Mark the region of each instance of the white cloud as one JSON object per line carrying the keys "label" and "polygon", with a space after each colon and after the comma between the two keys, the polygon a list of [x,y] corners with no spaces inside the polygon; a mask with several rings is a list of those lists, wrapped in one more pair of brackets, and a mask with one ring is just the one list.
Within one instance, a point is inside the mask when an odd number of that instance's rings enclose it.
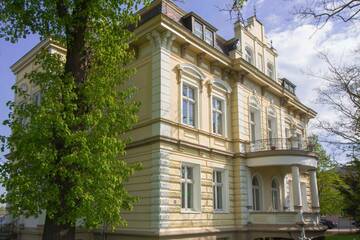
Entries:
{"label": "white cloud", "polygon": [[[316,26],[309,24],[294,26],[288,26],[287,29],[280,30],[278,29],[269,33],[269,38],[273,40],[273,43],[279,54],[278,61],[278,68],[281,76],[286,77],[297,85],[297,95],[301,101],[318,112],[318,119],[334,120],[337,118],[337,114],[326,107],[316,103],[317,93],[315,89],[324,85],[324,80],[309,76],[310,72],[322,75],[327,72],[327,65],[319,57],[319,52],[324,52],[329,55],[332,61],[338,64],[353,62],[356,57],[353,53],[354,50],[360,47],[360,26],[350,25],[336,25],[330,22],[321,29],[317,30]],[[318,129],[312,128],[311,131],[318,134],[320,133]],[[327,146],[328,150],[333,151]]]}
{"label": "white cloud", "polygon": [[278,72],[283,76],[294,82],[297,86],[297,93],[300,99],[307,104],[316,109],[319,107],[314,104],[316,96],[314,89],[320,86],[323,82],[318,79],[317,80],[311,79],[307,73],[312,72],[320,73],[326,71],[326,64],[319,59],[319,52],[325,52],[338,62],[352,61],[354,57],[351,53],[356,47],[359,47],[360,39],[360,27],[353,26],[349,26],[343,29],[336,28],[334,24],[330,23],[318,30],[315,25],[308,24],[292,27],[281,31],[277,30],[269,33],[269,38],[273,40],[273,43],[279,54],[278,61]]}

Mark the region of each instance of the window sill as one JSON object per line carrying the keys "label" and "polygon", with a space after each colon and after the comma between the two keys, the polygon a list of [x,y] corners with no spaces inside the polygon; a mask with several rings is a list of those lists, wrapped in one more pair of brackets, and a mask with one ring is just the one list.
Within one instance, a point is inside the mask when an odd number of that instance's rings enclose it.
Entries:
{"label": "window sill", "polygon": [[184,214],[201,214],[201,212],[196,210],[191,210],[181,209],[181,212],[179,213]]}
{"label": "window sill", "polygon": [[214,212],[212,213],[217,214],[227,214],[230,212],[227,210],[214,210]]}

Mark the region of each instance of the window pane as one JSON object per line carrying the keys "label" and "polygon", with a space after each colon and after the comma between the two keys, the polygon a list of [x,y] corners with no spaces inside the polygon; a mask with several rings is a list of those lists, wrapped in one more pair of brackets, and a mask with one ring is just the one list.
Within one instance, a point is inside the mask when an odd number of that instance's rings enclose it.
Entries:
{"label": "window pane", "polygon": [[189,102],[188,104],[189,106],[188,105],[189,109],[189,113],[188,120],[187,124],[194,126],[195,125],[194,122],[195,110],[194,103]]}
{"label": "window pane", "polygon": [[255,205],[255,210],[260,210],[260,194],[259,189],[255,189],[255,197],[256,195],[255,200],[256,200]]}
{"label": "window pane", "polygon": [[222,114],[218,113],[217,114],[217,132],[218,134],[222,134],[223,130],[222,132]]}
{"label": "window pane", "polygon": [[205,31],[205,41],[211,45],[213,45],[214,41],[213,32],[207,29]]}
{"label": "window pane", "polygon": [[193,207],[193,184],[188,183],[187,186],[187,208],[192,209]]}
{"label": "window pane", "polygon": [[217,209],[222,209],[222,188],[221,186],[217,186]]}
{"label": "window pane", "polygon": [[216,171],[217,180],[216,178],[217,183],[222,183],[222,172],[218,171]]}
{"label": "window pane", "polygon": [[203,38],[203,28],[202,24],[196,21],[194,23],[194,34],[201,38]]}
{"label": "window pane", "polygon": [[184,180],[185,178],[185,166],[182,166],[181,169],[181,176]]}
{"label": "window pane", "polygon": [[182,119],[183,117],[183,123],[188,124],[188,117],[189,119],[188,112],[188,107],[187,100],[183,99],[183,108],[182,112],[183,116]]}
{"label": "window pane", "polygon": [[195,100],[194,95],[194,89],[192,88],[188,88],[188,97],[191,99]]}
{"label": "window pane", "polygon": [[188,179],[192,180],[193,178],[193,168],[189,167],[187,167],[187,179]]}
{"label": "window pane", "polygon": [[255,125],[253,124],[251,124],[251,141],[254,142],[255,140]]}
{"label": "window pane", "polygon": [[181,183],[181,206],[182,208],[186,208],[185,203],[185,198],[186,200],[185,193],[185,183]]}
{"label": "window pane", "polygon": [[189,87],[188,86],[184,84],[183,87],[183,96],[188,96]]}
{"label": "window pane", "polygon": [[250,112],[250,118],[251,122],[255,122],[255,116],[254,112]]}

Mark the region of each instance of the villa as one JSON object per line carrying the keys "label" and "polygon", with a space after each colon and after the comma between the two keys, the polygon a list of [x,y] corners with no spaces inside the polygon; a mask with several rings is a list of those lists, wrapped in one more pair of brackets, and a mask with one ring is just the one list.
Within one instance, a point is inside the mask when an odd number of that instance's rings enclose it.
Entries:
{"label": "villa", "polygon": [[[316,116],[316,112],[304,105],[296,95],[296,86],[286,78],[278,78],[277,60],[278,54],[266,37],[263,24],[254,16],[248,19],[246,23],[234,22],[234,38],[225,39],[218,35],[216,28],[194,12],[186,12],[169,0],[156,0],[148,7],[140,11],[141,19],[139,26],[134,30],[137,39],[131,45],[136,51],[136,59],[131,65],[138,70],[129,83],[138,88],[137,98],[142,104],[137,125],[129,133],[133,141],[127,148],[127,162],[141,162],[143,166],[130,180],[127,187],[131,194],[141,197],[133,211],[121,213],[128,222],[128,226],[106,234],[107,240],[177,239],[206,240],[269,239],[297,239],[305,228],[307,236],[316,237],[322,236],[325,230],[319,223],[319,201],[316,176],[317,156],[313,153],[307,130],[308,121]],[[34,56],[44,47],[63,54],[66,50],[49,41],[42,41],[12,66],[17,84],[34,96],[35,100],[40,101],[41,95],[35,86],[31,86],[23,76],[34,68]],[[40,239],[45,217],[18,219],[19,228],[18,239]],[[103,239],[104,231],[87,232],[79,228],[77,239]]]}

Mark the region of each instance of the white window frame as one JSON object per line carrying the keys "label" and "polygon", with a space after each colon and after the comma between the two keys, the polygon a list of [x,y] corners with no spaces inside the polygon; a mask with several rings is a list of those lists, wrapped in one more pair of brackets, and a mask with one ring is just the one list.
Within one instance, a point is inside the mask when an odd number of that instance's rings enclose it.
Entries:
{"label": "white window frame", "polygon": [[273,116],[269,115],[268,114],[267,121],[267,135],[270,145],[277,144],[274,140],[274,138],[276,142],[277,134],[277,118]]}
{"label": "white window frame", "polygon": [[[198,116],[199,116],[198,112],[198,108],[199,90],[197,86],[193,84],[189,81],[183,80],[181,84],[181,93],[180,91],[181,97],[181,123],[185,125],[190,127],[197,128],[198,126]],[[189,101],[194,103],[194,114],[193,119],[194,117],[193,124],[193,125],[190,124],[186,122],[184,122],[184,112],[183,105],[184,97],[186,101]],[[194,90],[194,98],[193,100],[185,96],[183,96],[183,91],[184,85]]]}
{"label": "white window frame", "polygon": [[[250,135],[249,133],[250,137],[250,142],[255,143],[256,139],[256,130],[257,126],[256,121],[256,110],[255,112],[252,108],[249,113],[249,124],[250,130],[249,128]],[[252,116],[252,114],[254,118],[252,121]]]}
{"label": "white window frame", "polygon": [[[226,129],[227,113],[226,115],[227,109],[227,102],[225,97],[222,97],[216,94],[212,94],[211,97],[211,123],[212,133],[218,135],[222,136],[226,136],[227,128]],[[213,117],[215,112],[219,114],[221,114],[222,122],[222,132],[217,132],[217,129],[214,129],[214,117]],[[218,100],[222,102],[222,110],[215,109],[213,105],[214,103],[214,99]]]}
{"label": "white window frame", "polygon": [[254,52],[252,48],[247,46],[246,45],[244,53],[245,55],[245,59],[248,63],[253,64],[254,64]]}
{"label": "white window frame", "polygon": [[[273,177],[271,183],[271,193],[272,207],[273,211],[280,211],[281,207],[281,203],[280,198],[281,198],[280,183],[277,178]],[[276,188],[273,187],[273,182],[275,182],[276,186]],[[274,194],[275,194],[277,199],[275,199],[274,198]],[[276,204],[277,204],[277,209],[276,207],[275,203]],[[275,202],[274,200],[275,200],[277,201]]]}
{"label": "white window frame", "polygon": [[[226,169],[214,168],[213,171],[213,178],[212,182],[213,188],[213,208],[215,213],[223,213],[228,211],[229,193],[228,175],[228,171]],[[222,201],[222,206],[220,209],[217,205],[218,196],[217,187],[222,187],[222,195],[220,196]],[[221,175],[221,183],[217,182],[217,177],[216,173],[220,173]]]}
{"label": "white window frame", "polygon": [[[255,211],[261,211],[263,206],[262,197],[263,199],[262,188],[262,182],[261,178],[257,175],[253,175],[251,179],[252,195],[252,201],[253,199],[252,206],[252,210]],[[256,201],[256,194],[255,196],[254,191],[257,189],[259,192],[259,205],[257,209],[255,205]],[[253,182],[254,178],[256,178],[258,182],[259,186],[258,187],[254,187]]]}
{"label": "white window frame", "polygon": [[[200,213],[201,209],[201,195],[200,190],[201,192],[200,173],[200,165],[188,163],[182,163],[180,169],[180,202],[181,212],[184,213]],[[187,202],[188,193],[187,188],[188,188],[188,184],[192,184],[193,190],[192,206],[190,209]],[[185,178],[182,177],[182,170],[183,168],[188,169],[186,168],[190,168],[192,169],[193,179],[187,179],[187,172],[185,172]],[[185,185],[185,189],[184,187],[185,193],[184,192],[185,204],[184,208],[183,206],[183,197],[182,186],[183,182]]]}
{"label": "white window frame", "polygon": [[[206,27],[205,26],[204,33],[204,41],[212,46],[214,46],[214,32],[208,28]],[[211,38],[210,40],[207,36],[207,33],[211,33]]]}
{"label": "white window frame", "polygon": [[270,63],[272,62],[267,62],[266,66],[267,72],[266,70],[267,77],[268,75],[271,79],[275,79],[274,72],[275,72],[274,68],[274,64]]}
{"label": "white window frame", "polygon": [[[204,38],[204,25],[199,21],[195,19],[194,20],[194,24],[193,31],[194,35],[202,39]],[[196,28],[196,24],[199,24],[200,25],[202,30],[200,31],[202,32],[197,31]],[[201,37],[200,35],[201,33]]]}
{"label": "white window frame", "polygon": [[264,67],[263,64],[264,66],[263,62],[264,64],[264,59],[262,54],[260,53],[258,53],[258,59],[257,64],[258,62],[258,68],[260,71],[264,71]]}

